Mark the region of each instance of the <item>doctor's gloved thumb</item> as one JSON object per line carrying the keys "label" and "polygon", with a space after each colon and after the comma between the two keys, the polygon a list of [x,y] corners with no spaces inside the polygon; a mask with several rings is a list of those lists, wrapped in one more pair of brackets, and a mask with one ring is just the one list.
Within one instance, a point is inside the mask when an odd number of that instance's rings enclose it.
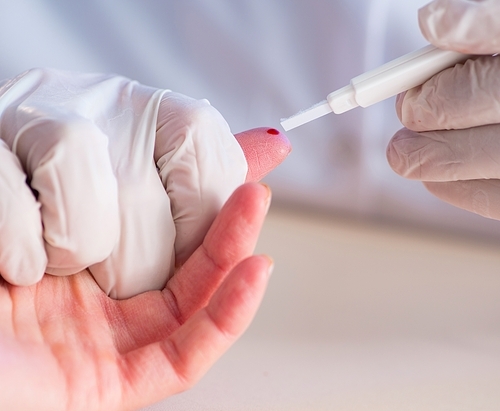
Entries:
{"label": "doctor's gloved thumb", "polygon": [[254,182],[260,180],[271,171],[284,161],[284,159],[288,156],[292,149],[290,142],[284,134],[273,128],[268,128],[262,127],[244,131],[234,135],[242,149],[248,164],[248,172],[246,178],[246,182]]}
{"label": "doctor's gloved thumb", "polygon": [[500,52],[500,2],[496,0],[468,1],[461,0],[435,0],[419,10],[419,22],[422,33],[427,40],[438,48],[457,51],[467,54],[494,54]]}

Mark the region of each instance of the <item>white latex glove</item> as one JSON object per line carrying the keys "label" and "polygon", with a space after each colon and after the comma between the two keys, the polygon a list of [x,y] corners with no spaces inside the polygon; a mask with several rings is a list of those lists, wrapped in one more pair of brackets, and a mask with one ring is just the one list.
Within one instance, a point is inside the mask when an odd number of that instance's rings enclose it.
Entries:
{"label": "white latex glove", "polygon": [[36,283],[45,271],[55,275],[71,275],[88,267],[101,288],[113,298],[126,298],[147,290],[163,288],[175,265],[181,265],[200,243],[218,211],[234,189],[245,181],[248,169],[243,151],[222,116],[205,100],[195,100],[176,93],[150,88],[120,76],[71,73],[45,69],[34,69],[4,83],[0,90],[0,156],[3,160],[0,169],[0,273],[8,281],[19,286]]}
{"label": "white latex glove", "polygon": [[420,28],[425,38],[437,47],[444,49],[449,49],[469,54],[494,54],[499,52],[500,48],[500,2],[496,0],[436,0],[419,10],[419,20]]}
{"label": "white latex glove", "polygon": [[[387,158],[393,169],[404,177],[423,181],[428,190],[438,197],[456,206],[491,218],[500,219],[500,57],[482,56],[443,71],[420,86],[398,96],[396,105],[398,116],[405,127],[392,138],[387,150]],[[422,31],[429,41],[437,46],[472,54],[500,52],[500,1],[437,0],[420,10],[419,18]]]}

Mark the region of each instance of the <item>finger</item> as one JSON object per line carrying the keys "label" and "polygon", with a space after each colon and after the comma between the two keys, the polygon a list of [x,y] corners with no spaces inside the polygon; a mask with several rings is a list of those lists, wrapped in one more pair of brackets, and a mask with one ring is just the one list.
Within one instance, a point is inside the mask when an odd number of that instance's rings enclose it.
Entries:
{"label": "finger", "polygon": [[[254,256],[244,261],[235,268],[213,297],[208,306],[194,315],[167,339],[131,352],[125,356],[124,367],[127,382],[135,385],[124,390],[127,394],[141,397],[139,401],[147,401],[158,400],[167,396],[187,389],[200,379],[219,357],[233,344],[249,325],[255,314],[264,294],[272,264],[270,258],[263,256]],[[138,400],[131,397],[130,401]]]}
{"label": "finger", "polygon": [[17,158],[8,148],[4,142],[0,140],[0,195],[0,246],[0,275],[11,284],[26,286],[34,284],[40,280],[44,273],[47,262],[42,235],[42,226],[39,206],[30,190],[26,184],[26,177]]}
{"label": "finger", "polygon": [[500,178],[500,125],[489,125],[469,129],[419,133],[406,129],[399,130],[389,143],[387,150],[387,158],[390,165],[395,172],[404,177],[411,179],[440,182],[449,181]]}
{"label": "finger", "polygon": [[444,201],[455,206],[488,218],[500,220],[500,180],[470,180],[472,181],[434,182],[428,182],[424,183],[427,189],[434,195]]}
{"label": "finger", "polygon": [[248,172],[246,178],[246,182],[258,181],[279,165],[289,154],[292,148],[290,142],[284,134],[273,128],[257,128],[236,134],[235,137],[242,149],[248,164]]}
{"label": "finger", "polygon": [[[118,187],[118,199],[120,236],[111,254],[103,261],[88,267],[90,271],[102,289],[113,299],[126,299],[146,291],[163,289],[174,268],[174,243],[176,236],[176,229],[173,221],[170,200],[158,176],[158,171],[155,163],[152,159],[155,143],[158,111],[163,91],[158,89],[151,98],[143,99],[133,99],[125,103],[135,114],[134,124],[125,124],[103,125],[109,132],[109,150],[112,167],[115,173]],[[127,81],[123,92],[128,96],[130,85]],[[149,95],[150,90],[142,90],[137,96],[144,92]]]}
{"label": "finger", "polygon": [[167,284],[164,294],[178,313],[178,318],[181,323],[199,309],[207,304],[214,292],[230,271],[236,264],[253,253],[270,201],[271,194],[268,187],[254,183],[248,183],[239,187],[224,206],[211,227],[203,243]]}
{"label": "finger", "polygon": [[[119,315],[110,315],[111,319],[121,318],[116,323],[112,319],[114,334],[118,337],[115,341],[120,352],[132,347],[140,346],[152,341],[159,341],[162,336],[169,335],[178,325],[183,323],[195,312],[204,307],[231,269],[243,259],[252,254],[270,199],[269,189],[261,184],[249,183],[237,189],[221,211],[211,228],[204,243],[169,281],[161,296],[145,293],[123,301],[113,301],[113,307],[118,307]],[[141,270],[136,267],[135,276],[137,280],[136,289],[141,287],[142,275],[137,275]],[[165,313],[165,304],[168,308],[168,313]],[[142,311],[147,318],[139,315]],[[90,267],[94,275],[95,267]],[[108,307],[106,312],[114,310]],[[108,275],[102,281],[103,285]],[[144,327],[147,320],[148,327]],[[109,273],[111,269],[103,272]]]}
{"label": "finger", "polygon": [[201,243],[212,222],[222,206],[234,190],[245,181],[248,167],[242,151],[221,114],[205,100],[195,100],[177,93],[165,93],[160,105],[154,154],[154,158],[160,173],[160,177],[171,202],[172,214],[176,228],[175,250],[177,267],[183,263]]}
{"label": "finger", "polygon": [[39,118],[26,123],[13,145],[13,150],[18,156],[31,181],[31,186],[38,194],[44,228],[44,238],[48,261],[47,272],[58,275],[66,275],[78,272],[92,264],[106,258],[111,252],[118,238],[119,232],[117,189],[115,178],[109,161],[106,136],[93,124],[79,118],[58,116],[58,119],[46,118]]}
{"label": "finger", "polygon": [[[175,229],[172,218],[170,202],[158,177],[156,168],[146,156],[136,160],[145,162],[142,167],[130,167],[127,173],[129,178],[121,178],[118,182],[118,198],[120,206],[120,222],[121,236],[110,255],[103,261],[89,266],[90,271],[103,291],[111,297],[117,299],[125,299],[149,290],[159,290],[163,289],[169,276],[173,273]],[[133,174],[131,168],[140,172],[139,176]]]}
{"label": "finger", "polygon": [[483,56],[445,70],[433,77],[421,86],[412,89],[397,98],[396,109],[399,117],[404,126],[415,131],[439,130],[468,128],[488,124],[500,123],[500,57]]}
{"label": "finger", "polygon": [[471,1],[467,0],[436,0],[419,10],[419,22],[422,33],[428,41],[440,48],[453,50],[469,54],[492,54],[500,52],[500,3],[496,0]]}

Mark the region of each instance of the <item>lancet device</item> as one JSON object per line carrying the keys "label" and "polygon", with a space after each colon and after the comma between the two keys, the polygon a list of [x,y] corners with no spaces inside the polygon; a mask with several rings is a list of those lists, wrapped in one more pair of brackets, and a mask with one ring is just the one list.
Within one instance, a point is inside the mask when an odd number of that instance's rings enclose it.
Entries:
{"label": "lancet device", "polygon": [[367,107],[405,91],[422,84],[434,75],[443,70],[465,60],[472,56],[457,52],[439,49],[432,45],[428,45],[385,64],[373,70],[351,79],[350,84],[329,94],[325,100],[288,118],[280,120],[282,127],[287,131],[307,123],[332,112],[340,114],[359,106]]}

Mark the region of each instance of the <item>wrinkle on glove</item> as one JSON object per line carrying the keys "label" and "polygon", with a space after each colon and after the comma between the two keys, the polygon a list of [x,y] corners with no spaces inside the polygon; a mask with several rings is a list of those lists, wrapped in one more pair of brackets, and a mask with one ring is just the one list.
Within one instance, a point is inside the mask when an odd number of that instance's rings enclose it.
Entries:
{"label": "wrinkle on glove", "polygon": [[387,158],[390,165],[395,172],[406,178],[423,181],[426,188],[434,195],[444,201],[457,207],[480,215],[489,218],[500,219],[500,124],[482,126],[457,130],[417,132],[405,128],[397,132],[390,142],[387,149]]}
{"label": "wrinkle on glove", "polygon": [[500,52],[500,2],[496,0],[436,0],[419,10],[419,24],[424,37],[431,43],[440,48],[458,51],[467,54],[494,54]]}
{"label": "wrinkle on glove", "polygon": [[438,198],[457,207],[490,219],[500,220],[500,180],[471,180],[467,181],[459,181],[436,183],[438,182],[424,182],[425,188]]}
{"label": "wrinkle on glove", "polygon": [[420,86],[409,90],[403,95],[398,98],[396,109],[399,119],[406,128],[416,131],[462,129],[491,124],[500,123],[500,56],[483,56],[476,59],[467,60],[464,64],[458,64],[439,73]]}
{"label": "wrinkle on glove", "polygon": [[417,133],[408,129],[402,129],[393,137],[387,149],[387,158],[394,171],[405,178],[430,182],[440,182],[464,180],[489,179],[500,179],[500,125],[496,124],[474,128],[459,130],[452,130],[445,132],[432,131]]}
{"label": "wrinkle on glove", "polygon": [[[500,219],[500,58],[496,56],[479,56],[441,72],[422,85],[398,96],[396,107],[397,113],[405,128],[396,133],[388,145],[387,158],[394,171],[407,178],[423,181],[426,188],[437,197],[453,205],[489,218]],[[471,54],[490,54],[500,51],[500,1],[480,1],[436,0],[421,10],[419,16],[422,30],[427,39],[437,46]]]}
{"label": "wrinkle on glove", "polygon": [[12,151],[18,156],[41,206],[41,216],[44,226],[45,249],[48,258],[47,273],[60,275],[69,275],[87,268],[90,262],[101,261],[108,257],[118,240],[120,232],[116,181],[108,156],[108,139],[95,125],[84,119],[55,113],[28,121],[15,136]]}
{"label": "wrinkle on glove", "polygon": [[25,182],[26,178],[18,159],[10,150],[4,142],[0,140],[0,263],[0,275],[11,284],[23,286],[31,285],[39,281],[43,276],[47,262],[47,258],[44,249],[42,233],[42,226],[40,218],[39,205]]}
{"label": "wrinkle on glove", "polygon": [[196,100],[174,92],[165,94],[160,105],[160,112],[154,156],[162,182],[172,203],[172,214],[176,229],[175,247],[176,265],[181,265],[201,243],[212,222],[224,203],[235,189],[244,182],[247,172],[247,164],[243,152],[220,113],[211,106],[207,100]]}
{"label": "wrinkle on glove", "polygon": [[[113,298],[126,298],[148,290],[161,289],[173,271],[176,251],[183,259],[200,242],[217,211],[236,187],[244,182],[247,166],[244,156],[222,117],[205,102],[190,101],[189,105],[203,105],[203,110],[186,110],[181,97],[167,109],[169,115],[176,120],[161,130],[161,144],[156,148],[157,119],[161,100],[168,92],[147,87],[123,77],[112,75],[72,73],[48,69],[34,69],[2,84],[0,91],[0,137],[5,143],[6,157],[10,154],[7,147],[18,155],[23,168],[14,162],[12,167],[18,167],[16,184],[26,179],[37,192],[31,193],[26,184],[23,196],[10,195],[6,188],[0,194],[0,211],[4,216],[9,211],[21,214],[25,208],[32,221],[38,215],[38,224],[26,222],[27,231],[17,236],[16,254],[36,248],[33,256],[48,255],[47,272],[58,275],[69,275],[88,267],[101,288]],[[12,283],[34,283],[41,277],[40,268],[27,281],[23,273],[27,270],[2,269],[22,262],[10,263],[0,254],[1,275]],[[156,155],[166,186],[160,179],[153,155]],[[20,197],[26,197],[24,207],[12,207]],[[204,227],[197,231],[188,227],[196,220]],[[182,234],[174,250],[177,229],[189,234]],[[40,241],[40,219],[43,223],[44,243]],[[215,167],[225,156],[232,157],[220,167]],[[231,179],[222,179],[220,170],[231,175]],[[200,211],[195,200],[208,205]],[[200,121],[200,111],[206,116],[208,120]],[[185,213],[181,211],[186,204],[191,206]],[[36,266],[45,259],[36,257]]]}

